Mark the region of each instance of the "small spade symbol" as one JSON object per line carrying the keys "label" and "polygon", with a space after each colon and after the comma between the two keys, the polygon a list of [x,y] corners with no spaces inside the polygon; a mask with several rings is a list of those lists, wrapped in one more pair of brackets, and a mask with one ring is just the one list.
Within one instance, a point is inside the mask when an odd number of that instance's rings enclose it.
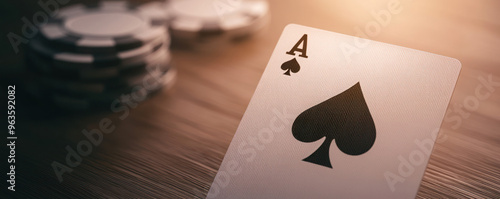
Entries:
{"label": "small spade symbol", "polygon": [[334,139],[338,148],[344,153],[350,155],[360,155],[370,150],[375,141],[376,135],[375,125],[363,95],[359,82],[345,91],[318,104],[302,112],[295,120],[292,126],[292,133],[295,138],[302,142],[313,142],[325,137],[323,144],[313,153],[303,160],[312,163],[332,168],[329,156],[329,152],[331,144]]}
{"label": "small spade symbol", "polygon": [[281,65],[281,69],[287,71],[283,74],[289,76],[291,75],[290,72],[294,73],[298,73],[296,72],[300,71],[300,66],[296,59],[297,58],[294,58],[290,60],[286,62],[285,62]]}

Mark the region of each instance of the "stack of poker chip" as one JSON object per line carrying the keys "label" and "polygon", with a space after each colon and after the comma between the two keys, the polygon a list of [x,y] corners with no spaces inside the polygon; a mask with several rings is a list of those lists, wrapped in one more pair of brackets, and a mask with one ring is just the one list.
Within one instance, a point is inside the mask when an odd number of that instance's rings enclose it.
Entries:
{"label": "stack of poker chip", "polygon": [[30,41],[27,56],[29,79],[26,85],[27,91],[34,96],[65,109],[76,110],[85,110],[97,107],[112,107],[119,103],[125,103],[129,100],[141,101],[162,88],[173,84],[176,74],[175,69],[171,67],[170,44],[170,37],[168,32],[166,12],[158,12],[158,8],[154,8],[150,6],[135,6],[123,1],[104,1],[94,5],[85,5],[79,4],[63,8],[47,23],[40,26],[38,35]]}
{"label": "stack of poker chip", "polygon": [[152,8],[160,8],[167,13],[169,30],[174,45],[184,47],[197,49],[205,47],[209,50],[213,50],[218,47],[247,38],[265,27],[270,20],[269,7],[267,0],[233,0],[229,1],[223,0],[169,0],[164,2],[150,3],[143,7]]}

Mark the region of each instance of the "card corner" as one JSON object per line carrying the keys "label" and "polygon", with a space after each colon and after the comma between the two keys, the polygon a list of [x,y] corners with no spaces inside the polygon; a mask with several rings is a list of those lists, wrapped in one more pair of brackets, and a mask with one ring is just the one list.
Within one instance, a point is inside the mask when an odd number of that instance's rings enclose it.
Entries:
{"label": "card corner", "polygon": [[300,27],[301,27],[303,26],[294,23],[290,23],[288,24],[284,27],[284,31],[288,30],[289,29]]}

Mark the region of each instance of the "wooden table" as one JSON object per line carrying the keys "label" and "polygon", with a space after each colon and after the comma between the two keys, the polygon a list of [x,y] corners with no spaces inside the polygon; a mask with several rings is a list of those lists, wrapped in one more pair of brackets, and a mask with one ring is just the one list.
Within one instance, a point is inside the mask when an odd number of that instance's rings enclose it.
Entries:
{"label": "wooden table", "polygon": [[[24,198],[102,198],[142,198],[146,197],[165,198],[178,197],[182,198],[205,197],[230,142],[284,26],[291,22],[350,35],[356,35],[356,27],[364,28],[369,22],[376,20],[369,12],[386,9],[390,0],[366,1],[359,0],[339,1],[316,0],[308,1],[284,1],[270,1],[272,20],[266,31],[254,37],[214,52],[173,49],[173,62],[178,69],[178,81],[171,90],[164,90],[132,109],[127,116],[106,110],[86,113],[68,113],[54,110],[41,104],[18,92],[16,168],[17,175],[16,196]],[[494,81],[500,82],[500,2],[495,0],[468,1],[464,0],[421,1],[399,0],[402,7],[401,12],[392,16],[387,26],[382,26],[379,33],[369,38],[375,40],[453,57],[462,61],[463,68],[450,105],[449,119],[443,122],[443,130],[434,149],[417,197],[422,198],[488,198],[500,196],[500,87],[492,87],[487,98],[478,99],[474,90],[482,83],[477,78],[487,78],[491,75]],[[63,174],[63,181],[59,182],[51,166],[54,161],[65,163],[66,145],[75,149],[78,143],[86,139],[81,131],[97,128],[103,118],[109,119],[115,128],[110,134],[104,134],[102,143],[95,147],[72,172]],[[26,4],[31,4],[31,11],[38,9],[34,2],[13,4],[13,9],[23,10]],[[7,83],[18,83],[18,79],[7,79]],[[10,58],[10,63],[18,63],[18,59]],[[29,17],[34,13],[25,12]]]}

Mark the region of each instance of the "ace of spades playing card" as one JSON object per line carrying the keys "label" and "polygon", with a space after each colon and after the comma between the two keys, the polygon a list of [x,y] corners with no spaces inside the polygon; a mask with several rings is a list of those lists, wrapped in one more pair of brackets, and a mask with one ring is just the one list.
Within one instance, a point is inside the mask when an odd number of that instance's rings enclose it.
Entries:
{"label": "ace of spades playing card", "polygon": [[298,25],[291,24],[285,28],[278,42],[230,145],[208,194],[207,198],[415,198],[434,144],[435,134],[440,126],[460,72],[461,64],[455,59],[425,52]]}

